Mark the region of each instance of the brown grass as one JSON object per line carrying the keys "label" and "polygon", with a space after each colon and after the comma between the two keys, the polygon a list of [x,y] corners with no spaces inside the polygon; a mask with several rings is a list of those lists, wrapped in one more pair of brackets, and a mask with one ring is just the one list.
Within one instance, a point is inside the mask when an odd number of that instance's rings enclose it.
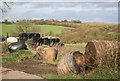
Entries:
{"label": "brown grass", "polygon": [[56,48],[58,49],[58,56],[57,60],[61,59],[65,54],[68,54],[73,51],[80,51],[83,55],[85,50],[85,45],[87,44],[84,43],[79,43],[75,44],[65,44],[65,46]]}

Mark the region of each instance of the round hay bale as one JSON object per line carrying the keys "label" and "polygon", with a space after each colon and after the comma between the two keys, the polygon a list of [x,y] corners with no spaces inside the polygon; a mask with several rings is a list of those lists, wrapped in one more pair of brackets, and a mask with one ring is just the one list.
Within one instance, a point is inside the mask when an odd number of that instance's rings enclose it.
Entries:
{"label": "round hay bale", "polygon": [[35,58],[38,60],[41,60],[43,62],[54,62],[57,58],[57,53],[58,55],[57,49],[53,48],[55,47],[45,46],[39,46],[38,48],[37,46]]}
{"label": "round hay bale", "polygon": [[74,52],[69,53],[71,54],[67,54],[58,62],[57,69],[58,74],[62,74],[73,73],[77,74],[80,73],[81,69],[82,71],[81,67],[83,67],[85,62],[84,56],[78,51],[74,51]]}
{"label": "round hay bale", "polygon": [[114,41],[105,41],[101,40],[103,41],[100,40],[96,41],[98,40],[95,40],[88,42],[85,49],[85,64],[87,69],[92,69],[98,66],[100,66],[104,63],[105,63],[108,58],[109,58],[110,61],[109,62],[113,60],[115,60],[115,54],[118,50],[118,42]]}

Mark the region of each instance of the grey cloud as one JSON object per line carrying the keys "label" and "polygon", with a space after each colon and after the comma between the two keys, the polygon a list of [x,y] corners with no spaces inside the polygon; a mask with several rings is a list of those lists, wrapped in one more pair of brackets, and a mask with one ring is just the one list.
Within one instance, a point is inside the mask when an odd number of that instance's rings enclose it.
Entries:
{"label": "grey cloud", "polygon": [[14,7],[13,11],[10,12],[9,18],[16,20],[16,19],[20,19],[25,18],[32,19],[36,18],[41,19],[41,18],[48,19],[67,19],[69,20],[74,19],[78,19],[84,21],[98,21],[113,22],[117,22],[117,3],[106,2],[102,3],[98,3],[92,2],[94,3],[89,2],[91,3],[85,2],[87,3],[81,2],[83,3],[76,2],[78,3],[74,2],[75,3],[67,2],[63,3],[63,2],[58,3],[54,2],[37,2],[39,3],[33,2],[27,3],[21,2],[23,3],[19,2],[15,5],[18,7]]}
{"label": "grey cloud", "polygon": [[118,3],[116,2],[100,2],[98,3],[99,2],[96,3],[98,7],[109,8],[114,7],[118,7]]}
{"label": "grey cloud", "polygon": [[[105,10],[107,9],[99,10],[95,11],[97,10],[88,10],[90,11],[84,10],[79,10],[64,8],[53,9],[51,8],[40,8],[42,9],[32,10],[31,10],[23,14],[24,17],[33,18],[37,18],[52,19],[59,19],[61,20],[66,19],[70,20],[72,19],[76,19],[88,21],[96,21],[94,20],[99,21],[114,22],[118,21],[117,20],[117,10]],[[29,13],[31,14],[28,14]]]}
{"label": "grey cloud", "polygon": [[80,7],[78,6],[85,7],[94,6],[104,8],[117,7],[118,7],[117,2],[17,2],[14,4],[22,6],[25,5],[32,5],[30,7],[34,8],[38,8],[49,7]]}
{"label": "grey cloud", "polygon": [[94,6],[104,8],[117,7],[118,7],[117,2],[32,2],[27,4],[31,4],[33,8],[37,8],[50,7],[75,7],[79,6],[83,7]]}
{"label": "grey cloud", "polygon": [[22,2],[20,1],[25,2],[118,2],[120,0],[13,0],[11,1],[18,2]]}
{"label": "grey cloud", "polygon": [[30,4],[34,5],[31,7],[37,8],[50,7],[75,7],[75,6],[80,4],[81,3],[72,2],[74,3],[68,2],[36,2],[38,3],[35,2]]}

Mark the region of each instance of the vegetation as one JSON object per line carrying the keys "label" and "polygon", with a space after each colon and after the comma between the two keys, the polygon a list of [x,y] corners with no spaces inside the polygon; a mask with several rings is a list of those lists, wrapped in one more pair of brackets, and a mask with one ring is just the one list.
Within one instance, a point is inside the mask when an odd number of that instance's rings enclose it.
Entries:
{"label": "vegetation", "polygon": [[8,53],[8,43],[4,42],[5,43],[1,43],[0,46],[2,47],[1,51],[2,49],[2,53]]}
{"label": "vegetation", "polygon": [[34,55],[33,55],[31,51],[25,50],[21,50],[11,53],[7,53],[2,56],[2,62],[21,62],[28,59],[32,59]]}
{"label": "vegetation", "polygon": [[112,68],[109,67],[109,68],[105,66],[101,66],[103,67],[100,67],[94,70],[94,72],[90,75],[88,77],[88,75],[83,78],[87,79],[118,79],[118,69]]}
{"label": "vegetation", "polygon": [[[46,79],[81,79],[82,78],[78,75],[70,73],[72,74],[66,74],[60,75],[54,74],[50,73],[52,74],[45,74],[39,75]],[[60,80],[58,80],[58,81],[59,81]]]}
{"label": "vegetation", "polygon": [[79,43],[75,44],[65,44],[65,46],[63,47],[58,47],[58,51],[59,49],[58,53],[58,57],[57,62],[66,54],[68,54],[72,52],[73,51],[79,51],[84,54],[85,50],[85,48],[86,44],[84,43]]}
{"label": "vegetation", "polygon": [[61,32],[67,27],[61,26],[49,25],[35,25],[40,28],[41,31],[39,31],[43,34],[41,35],[57,35],[61,34]]}
{"label": "vegetation", "polygon": [[[23,20],[21,21],[20,21],[16,23],[16,27],[18,32],[25,32],[23,33],[27,32],[31,32],[33,27],[34,28],[36,28],[32,26],[34,25],[30,22],[28,21],[30,20]],[[35,32],[35,31],[34,30],[34,32]]]}
{"label": "vegetation", "polygon": [[71,74],[73,73],[60,75],[56,74],[52,74],[54,73],[50,74],[43,74],[38,76],[41,76],[46,79],[118,79],[119,78],[118,75],[118,69],[110,68],[103,66],[105,67],[101,66],[103,67],[100,67],[96,69],[95,70],[90,72],[91,73],[84,73],[84,72],[80,74],[76,75],[78,74]]}
{"label": "vegetation", "polygon": [[87,42],[93,40],[116,40],[117,42],[119,34],[118,31],[118,27],[119,26],[115,25],[108,24],[102,25],[97,24],[99,25],[89,24],[85,23],[87,24],[80,24],[79,27],[78,27],[74,29],[65,30],[60,36],[62,42],[63,41],[65,43],[75,43],[82,42],[80,43],[85,42]]}
{"label": "vegetation", "polygon": [[16,24],[2,24],[2,29],[1,27],[2,31],[2,34],[5,38],[7,35],[8,32],[10,35],[13,35],[11,34],[17,30],[16,28]]}
{"label": "vegetation", "polygon": [[2,62],[21,62],[28,59],[32,59],[34,56],[34,55],[31,51],[27,50],[19,50],[12,53],[9,53],[8,48],[8,43],[4,42],[2,43],[0,43],[0,46],[2,46]]}
{"label": "vegetation", "polygon": [[20,32],[38,32],[42,34],[43,36],[48,35],[55,35],[59,36],[62,42],[67,43],[78,43],[87,42],[91,40],[118,40],[118,35],[119,37],[120,33],[118,33],[118,25],[116,24],[110,24],[94,22],[95,23],[83,23],[76,21],[69,21],[65,20],[61,21],[53,20],[46,20],[42,19],[40,20],[20,20],[15,23],[17,24],[3,24],[3,35],[6,35],[6,33],[9,33],[14,36],[15,35],[16,35]]}

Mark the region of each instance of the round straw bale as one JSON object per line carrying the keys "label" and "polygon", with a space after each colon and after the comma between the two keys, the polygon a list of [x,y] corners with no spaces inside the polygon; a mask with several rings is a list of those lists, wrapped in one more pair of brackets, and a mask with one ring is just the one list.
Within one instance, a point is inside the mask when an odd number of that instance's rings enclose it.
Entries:
{"label": "round straw bale", "polygon": [[57,69],[58,74],[62,74],[73,73],[77,74],[80,73],[81,69],[82,71],[81,67],[83,67],[85,62],[84,56],[78,51],[74,51],[74,52],[69,53],[71,54],[67,54],[58,62]]}
{"label": "round straw bale", "polygon": [[106,60],[107,57],[107,59],[111,57],[111,59],[109,59],[111,62],[112,59],[115,60],[115,57],[114,57],[116,53],[117,50],[118,52],[118,42],[116,41],[105,41],[101,40],[103,41],[99,40],[95,40],[88,42],[85,49],[85,64],[87,67],[87,68],[91,69],[97,67],[97,66],[101,66]]}
{"label": "round straw bale", "polygon": [[57,58],[57,53],[58,55],[57,49],[53,48],[55,47],[45,46],[40,46],[36,48],[36,53],[35,57],[38,61],[39,60],[46,62],[54,62]]}

